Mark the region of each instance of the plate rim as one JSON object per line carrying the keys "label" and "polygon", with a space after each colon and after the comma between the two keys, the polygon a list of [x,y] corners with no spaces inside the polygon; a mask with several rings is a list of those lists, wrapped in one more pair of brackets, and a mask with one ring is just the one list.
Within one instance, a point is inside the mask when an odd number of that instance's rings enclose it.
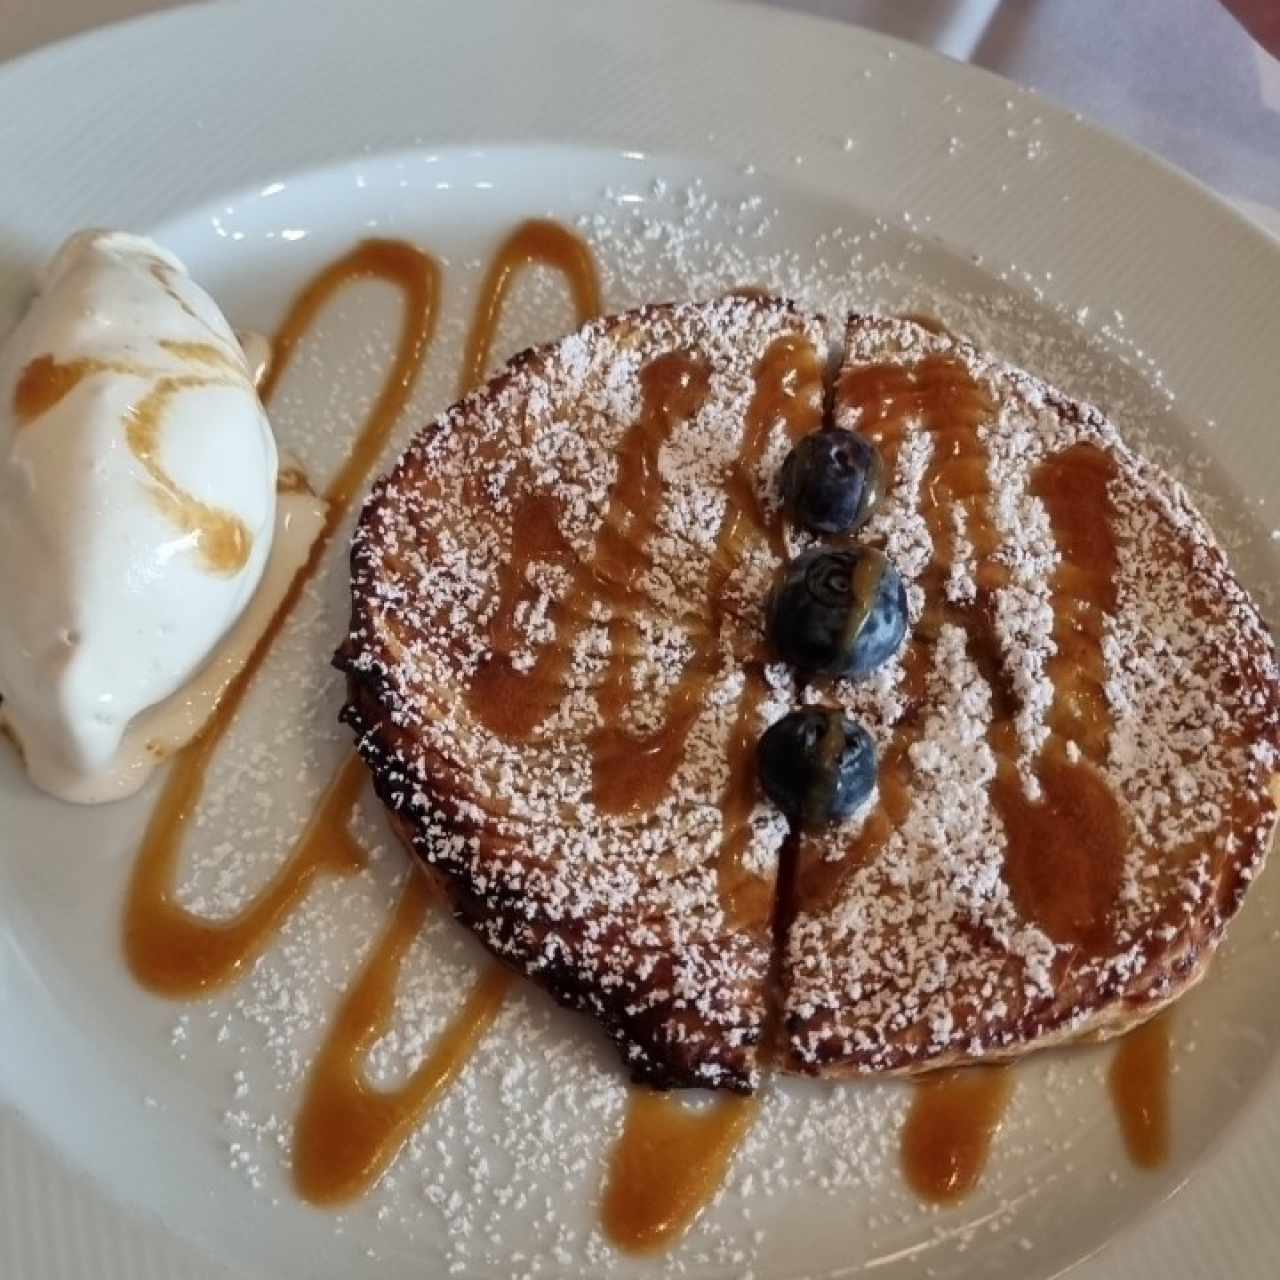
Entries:
{"label": "plate rim", "polygon": [[[124,19],[32,51],[0,65],[0,102],[17,82],[28,76],[62,75],[77,62],[118,57],[131,40],[161,40],[160,32],[171,30],[179,36],[195,32],[203,21],[223,21],[229,12],[245,17],[251,10],[250,0],[206,0],[202,3]],[[1033,100],[1045,114],[1057,117],[1057,125],[1088,139],[1088,145],[1122,156],[1125,165],[1143,166],[1160,181],[1173,181],[1189,200],[1215,212],[1219,227],[1257,256],[1264,273],[1280,285],[1280,244],[1216,192],[1177,166],[1036,93]],[[959,62],[906,41],[835,19],[726,0],[700,0],[699,24],[712,12],[737,22],[792,31],[825,32],[830,40],[920,63],[941,62],[959,70],[972,84],[983,81],[1005,93],[1027,94],[1026,90],[991,71]],[[1240,1148],[1241,1132],[1248,1120],[1262,1122],[1266,1100],[1280,1098],[1280,1073],[1273,1069],[1268,1083],[1237,1114],[1202,1157],[1205,1172],[1218,1167]],[[1142,1274],[1120,1255],[1134,1244],[1131,1236],[1157,1231],[1157,1219],[1168,1229],[1173,1226],[1167,1201],[1129,1224],[1101,1248],[1107,1275]],[[594,7],[626,26],[619,15],[632,13],[624,0],[596,0]],[[651,9],[673,14],[688,8],[688,0],[651,0]],[[377,13],[408,10],[411,0],[376,0]],[[512,8],[511,0],[472,0],[476,10],[495,11]],[[1272,1141],[1280,1134],[1280,1123],[1256,1124],[1254,1135]],[[582,13],[587,6],[580,0],[554,0],[562,12]],[[16,133],[0,129],[0,156]],[[1080,1275],[1093,1272],[1098,1254],[1081,1263]],[[16,1106],[5,1094],[0,1073],[0,1108]],[[1280,1244],[1280,1223],[1270,1222],[1273,1244]],[[599,145],[593,138],[567,139],[587,146]],[[434,8],[449,9],[441,0],[434,0]],[[129,1212],[113,1203],[113,1210],[127,1216]],[[1266,1114],[1275,1115],[1280,1109],[1272,1106]]]}

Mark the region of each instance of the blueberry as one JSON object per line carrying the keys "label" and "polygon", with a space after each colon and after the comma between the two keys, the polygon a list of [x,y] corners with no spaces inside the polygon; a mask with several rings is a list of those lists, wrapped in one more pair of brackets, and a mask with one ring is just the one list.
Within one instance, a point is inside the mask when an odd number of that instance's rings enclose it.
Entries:
{"label": "blueberry", "polygon": [[814,547],[789,562],[769,604],[769,632],[780,657],[804,673],[853,678],[866,676],[891,658],[903,642],[907,625],[906,590],[897,571],[881,551],[866,547],[831,550]]}
{"label": "blueberry", "polygon": [[884,471],[881,455],[875,445],[864,437],[846,430],[833,428],[815,432],[801,439],[793,448],[783,463],[779,480],[784,508],[799,524],[818,534],[838,534],[853,531],[864,523],[882,496]]}
{"label": "blueberry", "polygon": [[757,747],[757,765],[764,792],[792,819],[811,826],[838,821],[851,815],[868,798],[876,782],[876,759],[874,745],[865,728],[833,708],[810,707],[787,714],[765,731]]}

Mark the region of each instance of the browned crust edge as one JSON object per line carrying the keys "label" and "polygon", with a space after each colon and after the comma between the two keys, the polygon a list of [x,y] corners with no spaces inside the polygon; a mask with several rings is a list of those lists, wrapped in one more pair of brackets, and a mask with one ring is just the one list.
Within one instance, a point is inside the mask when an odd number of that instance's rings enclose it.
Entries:
{"label": "browned crust edge", "polygon": [[[452,912],[496,958],[545,988],[558,1003],[596,1018],[617,1046],[634,1080],[659,1088],[708,1086],[678,1046],[660,1036],[654,1022],[626,1014],[624,997],[607,1001],[570,966],[531,953],[512,933],[513,921],[528,924],[517,902],[479,891],[465,865],[435,846],[431,832],[415,820],[411,792],[432,785],[429,777],[411,779],[393,742],[396,698],[377,661],[357,671],[354,662],[358,635],[372,635],[366,600],[357,585],[365,565],[358,543],[351,548],[352,602],[349,632],[332,663],[348,676],[348,699],[340,718],[357,733],[357,745],[398,837],[426,868],[447,899]],[[966,1064],[1009,1061],[1043,1049],[1111,1039],[1154,1017],[1203,978],[1218,944],[1266,858],[1274,831],[1274,813],[1270,836],[1252,839],[1222,862],[1212,926],[1196,937],[1182,939],[1184,950],[1169,958],[1145,989],[1135,994],[1131,983],[1093,993],[1097,1011],[1068,1007],[1038,1021],[1030,1040],[1021,1034],[1008,1045],[988,1045],[980,1057],[965,1049],[915,1060],[905,1051],[900,1060],[872,1068],[851,1059],[805,1062],[788,1053],[776,1066],[789,1073],[838,1079],[865,1075],[909,1076]],[[720,1074],[715,1086],[748,1093],[755,1087],[755,1056],[760,1038],[758,1030],[716,1066]],[[1084,423],[1103,416],[1093,406],[1076,401],[1015,366],[1001,365],[1006,374],[1035,389],[1062,415]],[[465,413],[469,399],[497,394],[519,373],[543,360],[559,344],[549,343],[519,352],[486,385],[447,411]],[[1152,465],[1122,446],[1128,464],[1155,500],[1190,513],[1204,529],[1208,527],[1183,492],[1154,484]],[[1210,539],[1194,571],[1234,586],[1253,612],[1260,636],[1270,638],[1252,603],[1238,586],[1221,548]],[[403,461],[378,481],[361,511],[363,524],[399,479]],[[658,304],[624,314],[633,322],[671,309],[677,304]],[[624,317],[614,316],[590,324],[581,332],[603,336]],[[764,302],[801,316],[802,311],[787,299],[768,299]],[[1258,676],[1264,655],[1248,653],[1249,664]],[[1280,804],[1280,782],[1273,776],[1271,789]]]}

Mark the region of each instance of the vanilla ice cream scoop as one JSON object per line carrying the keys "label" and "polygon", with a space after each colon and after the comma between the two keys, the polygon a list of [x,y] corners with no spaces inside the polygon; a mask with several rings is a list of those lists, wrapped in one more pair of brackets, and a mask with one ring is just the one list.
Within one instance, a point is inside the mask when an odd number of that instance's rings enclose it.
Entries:
{"label": "vanilla ice cream scoop", "polygon": [[72,799],[104,799],[92,782],[111,767],[130,722],[174,694],[204,665],[255,594],[270,550],[276,515],[277,451],[245,354],[222,313],[174,256],[147,238],[92,230],[70,237],[49,264],[32,307],[0,348],[0,715],[20,744],[31,777],[45,789]]}

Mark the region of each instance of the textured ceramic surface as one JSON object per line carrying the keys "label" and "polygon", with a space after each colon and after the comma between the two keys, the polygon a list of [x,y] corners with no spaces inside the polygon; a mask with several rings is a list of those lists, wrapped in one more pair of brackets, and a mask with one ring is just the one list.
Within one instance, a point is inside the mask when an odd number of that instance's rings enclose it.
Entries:
{"label": "textured ceramic surface", "polygon": [[[515,221],[545,212],[579,225],[597,247],[611,305],[767,282],[834,305],[852,302],[927,308],[1104,405],[1144,446],[1178,462],[1231,544],[1243,578],[1262,593],[1278,579],[1275,318],[1280,250],[1189,180],[1002,80],[860,32],[759,10],[683,4],[374,3],[356,9],[214,6],[112,29],[15,63],[0,74],[0,325],[18,312],[31,270],[71,228],[109,224],[156,235],[181,254],[238,326],[269,329],[308,272],[363,234],[403,235],[438,255],[446,273],[440,335],[397,442],[453,396],[461,334],[485,255]],[[32,1280],[161,1276],[325,1276],[512,1275],[514,1252],[553,1276],[600,1273],[593,1201],[621,1102],[613,1060],[584,1026],[527,995],[513,1005],[462,1090],[436,1113],[390,1185],[336,1218],[296,1202],[284,1163],[298,1071],[393,893],[404,864],[371,813],[366,834],[386,852],[350,891],[322,890],[246,987],[208,1005],[172,1006],[134,988],[119,955],[120,902],[134,845],[154,794],[91,813],[36,796],[9,755],[0,760],[0,1100],[0,1274]],[[1280,1013],[1274,999],[1278,883],[1267,876],[1250,898],[1218,966],[1175,1015],[1174,1159],[1155,1175],[1129,1168],[1105,1099],[1106,1049],[1059,1055],[1020,1067],[1015,1104],[981,1190],[955,1210],[925,1211],[901,1188],[893,1140],[907,1094],[898,1086],[779,1086],[722,1199],[669,1261],[694,1274],[1046,1277],[1108,1245],[1081,1277],[1269,1277],[1280,1238],[1270,1192],[1280,1172]],[[343,621],[344,558],[337,547],[279,661],[317,673],[313,681],[268,678],[238,733],[246,761],[265,742],[296,784],[255,829],[245,818],[265,785],[226,769],[193,859],[227,841],[257,841],[263,875],[340,754],[336,683],[323,666]],[[373,289],[346,300],[291,377],[274,418],[282,440],[323,477],[373,384],[393,313]],[[474,956],[444,924],[431,928],[410,975],[403,1041],[455,1001]],[[477,1157],[542,1113],[573,1169],[477,1175]],[[498,338],[502,355],[563,330],[569,315],[556,291],[533,280]],[[449,1197],[481,1201],[509,1178],[539,1198],[536,1212],[449,1211]],[[266,1007],[279,991],[317,1004],[315,1018]],[[648,1274],[656,1265],[618,1260],[617,1275]]]}

